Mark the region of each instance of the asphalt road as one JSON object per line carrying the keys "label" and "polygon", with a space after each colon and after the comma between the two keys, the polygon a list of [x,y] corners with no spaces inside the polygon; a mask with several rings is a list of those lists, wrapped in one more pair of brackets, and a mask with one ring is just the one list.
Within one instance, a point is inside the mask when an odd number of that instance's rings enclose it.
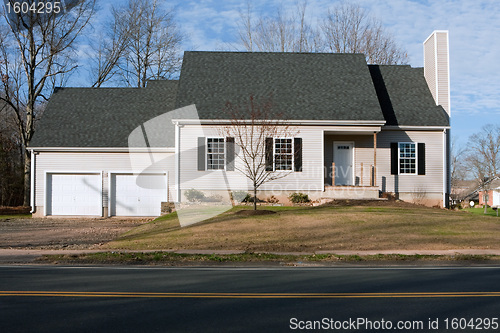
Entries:
{"label": "asphalt road", "polygon": [[327,331],[368,332],[459,332],[500,331],[499,323],[500,313],[500,268],[268,268],[184,268],[94,267],[4,266],[0,268],[0,332],[277,332],[298,331],[302,328],[323,328]]}

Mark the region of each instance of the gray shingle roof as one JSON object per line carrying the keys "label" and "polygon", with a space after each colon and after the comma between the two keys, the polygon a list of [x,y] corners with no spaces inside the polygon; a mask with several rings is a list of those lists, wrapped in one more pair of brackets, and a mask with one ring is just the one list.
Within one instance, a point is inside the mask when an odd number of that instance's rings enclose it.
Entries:
{"label": "gray shingle roof", "polygon": [[409,66],[399,65],[369,65],[369,67],[387,125],[416,126],[449,126],[449,118],[445,110],[440,106],[436,106],[435,102],[429,89],[424,77],[423,68],[413,68]]}
{"label": "gray shingle roof", "polygon": [[[138,126],[155,117],[173,109],[177,90],[178,81],[150,81],[146,88],[60,88],[56,90],[50,99],[45,112],[37,127],[30,145],[32,147],[128,147],[128,136]],[[172,132],[172,135],[165,135],[166,141],[151,140],[151,146],[174,146],[173,126],[172,122],[165,122],[165,133]]]}
{"label": "gray shingle roof", "polygon": [[[237,52],[185,52],[183,64],[179,81],[151,81],[146,88],[61,88],[55,91],[36,130],[30,147],[128,147],[128,136],[138,126],[173,109],[195,104],[201,119],[220,119],[229,117],[223,110],[228,101],[237,104],[248,101],[250,96],[263,97],[271,94],[275,110],[284,114],[286,119],[307,120],[359,120],[386,121],[386,125],[432,126],[449,126],[448,116],[441,106],[436,106],[425,80],[422,69],[408,66],[389,66],[367,65],[362,54],[255,53]],[[153,147],[174,147],[174,129],[169,117],[162,117],[160,127],[165,130],[149,142]],[[182,115],[172,113],[170,117],[182,118]]]}
{"label": "gray shingle roof", "polygon": [[248,100],[250,96],[263,97],[272,94],[273,109],[284,114],[286,119],[311,120],[384,120],[365,59],[363,54],[288,53],[210,52],[185,52],[179,85],[179,91],[176,104],[179,107],[195,103],[201,119],[215,119],[228,118],[223,111],[226,102],[238,104]]}

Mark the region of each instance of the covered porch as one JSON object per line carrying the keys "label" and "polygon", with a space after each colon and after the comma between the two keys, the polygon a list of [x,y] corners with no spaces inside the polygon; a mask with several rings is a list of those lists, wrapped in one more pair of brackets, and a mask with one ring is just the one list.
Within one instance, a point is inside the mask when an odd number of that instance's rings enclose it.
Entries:
{"label": "covered porch", "polygon": [[325,180],[324,197],[332,199],[379,199],[379,187],[377,183],[377,135],[380,131],[380,126],[371,126],[367,127],[348,127],[341,129],[324,130],[324,160]]}

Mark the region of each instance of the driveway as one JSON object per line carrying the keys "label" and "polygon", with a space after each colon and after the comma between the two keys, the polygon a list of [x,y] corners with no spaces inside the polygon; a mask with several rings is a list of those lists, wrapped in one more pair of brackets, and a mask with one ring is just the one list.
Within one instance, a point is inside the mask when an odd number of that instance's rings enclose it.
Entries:
{"label": "driveway", "polygon": [[73,250],[94,249],[98,249],[101,245],[114,239],[119,235],[138,225],[146,223],[152,219],[88,218],[33,218],[29,219],[0,219],[0,249],[69,249]]}

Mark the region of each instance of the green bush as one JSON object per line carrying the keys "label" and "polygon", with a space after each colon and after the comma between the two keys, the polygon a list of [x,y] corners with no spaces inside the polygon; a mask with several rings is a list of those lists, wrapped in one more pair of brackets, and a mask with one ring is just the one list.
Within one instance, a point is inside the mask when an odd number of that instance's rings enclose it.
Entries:
{"label": "green bush", "polygon": [[307,194],[301,193],[300,192],[298,193],[294,192],[296,193],[293,193],[288,196],[289,200],[293,203],[308,203],[311,201],[308,196]]}
{"label": "green bush", "polygon": [[199,202],[204,200],[205,198],[205,194],[202,192],[198,190],[192,189],[188,189],[190,190],[186,190],[184,194],[187,200],[191,202]]}

